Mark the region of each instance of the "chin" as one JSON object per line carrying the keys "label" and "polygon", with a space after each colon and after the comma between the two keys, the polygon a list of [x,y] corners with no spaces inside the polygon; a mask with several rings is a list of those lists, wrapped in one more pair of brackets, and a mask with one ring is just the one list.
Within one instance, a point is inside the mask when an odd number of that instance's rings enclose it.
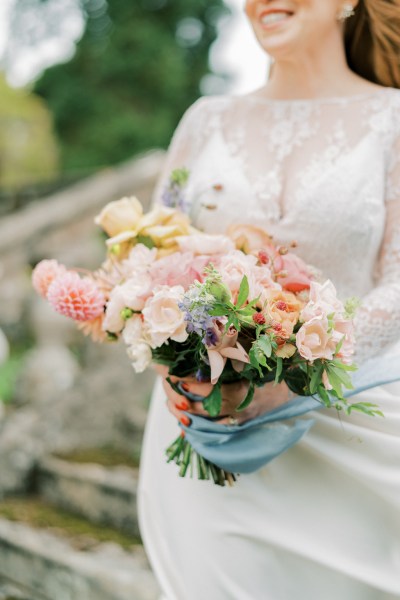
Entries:
{"label": "chin", "polygon": [[277,59],[285,58],[293,55],[294,57],[306,46],[304,38],[294,27],[293,29],[280,33],[269,33],[267,34],[263,31],[256,31],[256,37],[263,50],[269,55],[276,60]]}

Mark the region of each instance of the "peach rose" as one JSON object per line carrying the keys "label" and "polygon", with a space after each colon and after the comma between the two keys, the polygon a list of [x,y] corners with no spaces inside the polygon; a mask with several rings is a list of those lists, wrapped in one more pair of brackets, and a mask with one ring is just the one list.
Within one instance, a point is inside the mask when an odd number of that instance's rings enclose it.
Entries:
{"label": "peach rose", "polygon": [[95,223],[100,226],[111,237],[116,236],[128,230],[132,231],[136,231],[143,214],[142,206],[136,197],[125,197],[120,200],[108,203],[102,210],[99,215],[95,217]]}
{"label": "peach rose", "polygon": [[261,250],[268,250],[273,254],[275,250],[271,236],[263,229],[253,225],[232,224],[228,228],[226,234],[234,242],[237,249],[241,250],[247,254],[256,253]]}
{"label": "peach rose", "polygon": [[329,326],[328,320],[322,316],[318,316],[305,323],[296,334],[296,345],[301,356],[310,362],[320,359],[333,360],[336,344],[332,337],[328,332]]}
{"label": "peach rose", "polygon": [[146,337],[150,340],[150,344],[152,348],[156,348],[160,346],[170,339],[178,342],[182,342],[186,341],[188,334],[186,330],[186,322],[184,318],[184,314],[180,309],[178,305],[182,299],[185,289],[181,286],[175,286],[171,288],[162,285],[147,301],[142,313],[144,318],[144,325]]}
{"label": "peach rose", "polygon": [[279,290],[266,290],[261,297],[263,304],[263,312],[269,322],[276,331],[277,335],[283,339],[289,338],[292,334],[295,326],[299,320],[302,305],[293,293]]}

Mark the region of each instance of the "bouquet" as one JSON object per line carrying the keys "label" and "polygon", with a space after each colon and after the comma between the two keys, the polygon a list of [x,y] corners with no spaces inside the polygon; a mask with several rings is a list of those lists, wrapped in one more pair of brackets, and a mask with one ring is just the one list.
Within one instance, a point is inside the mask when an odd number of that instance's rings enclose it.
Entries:
{"label": "bouquet", "polygon": [[[246,472],[246,467],[230,471],[223,460],[212,460],[215,434],[229,434],[225,441],[243,441],[243,432],[260,431],[264,421],[231,427],[214,424],[221,411],[221,384],[247,380],[248,393],[236,411],[242,411],[252,402],[255,388],[269,382],[285,382],[296,398],[312,399],[312,405],[291,400],[288,418],[304,413],[318,406],[331,407],[349,414],[355,410],[371,415],[381,414],[374,404],[348,402],[345,391],[353,388],[350,375],[356,368],[352,363],[354,348],[353,318],[358,302],[353,298],[344,303],[338,298],[332,281],[323,281],[316,270],[302,261],[293,251],[295,243],[289,248],[277,245],[264,229],[249,225],[230,225],[225,235],[208,235],[195,229],[177,205],[188,172],[180,171],[172,173],[166,204],[145,214],[139,201],[133,197],[109,203],[95,219],[108,236],[106,259],[98,270],[90,272],[67,268],[54,260],[43,260],[33,271],[33,287],[60,313],[75,320],[82,331],[98,342],[123,340],[135,371],[142,372],[153,362],[166,365],[173,380],[192,376],[212,383],[212,390],[202,405],[209,415],[208,419],[196,417],[193,429],[181,424],[182,432],[166,451],[168,461],[177,462],[181,477],[196,469],[199,479],[213,479],[216,484],[233,483],[237,472]],[[273,457],[297,441],[309,425],[296,425],[294,431],[286,426],[284,449],[277,446],[268,455]],[[171,385],[179,394],[185,394],[184,386],[169,379]],[[208,449],[205,440],[207,434],[211,436]],[[281,421],[279,412],[272,421]],[[269,433],[269,445],[275,435]]]}

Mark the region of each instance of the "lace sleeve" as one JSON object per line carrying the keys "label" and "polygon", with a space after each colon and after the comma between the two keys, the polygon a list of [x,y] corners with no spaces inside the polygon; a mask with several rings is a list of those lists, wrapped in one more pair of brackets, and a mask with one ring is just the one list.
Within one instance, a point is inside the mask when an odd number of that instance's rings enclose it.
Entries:
{"label": "lace sleeve", "polygon": [[392,159],[388,169],[386,195],[386,219],[385,230],[378,265],[378,278],[376,287],[364,298],[362,306],[358,312],[356,320],[357,362],[360,363],[384,350],[388,346],[400,340],[400,138],[391,152]]}
{"label": "lace sleeve", "polygon": [[171,172],[177,168],[190,167],[191,160],[198,152],[204,136],[204,107],[207,103],[208,98],[200,98],[185,112],[177,127],[171,140],[163,167],[152,197],[152,206],[161,203],[163,191],[169,179]]}

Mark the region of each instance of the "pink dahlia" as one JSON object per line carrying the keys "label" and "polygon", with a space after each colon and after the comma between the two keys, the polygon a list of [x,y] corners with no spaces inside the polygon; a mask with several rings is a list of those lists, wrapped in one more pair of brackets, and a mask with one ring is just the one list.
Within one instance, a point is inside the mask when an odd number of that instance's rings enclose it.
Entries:
{"label": "pink dahlia", "polygon": [[103,292],[99,289],[94,281],[88,277],[82,278],[75,272],[70,271],[60,275],[54,279],[48,289],[47,298],[52,307],[58,312],[77,321],[92,321],[104,313],[105,298]]}
{"label": "pink dahlia", "polygon": [[66,268],[55,260],[42,260],[35,267],[32,274],[32,284],[36,292],[43,297],[47,297],[48,288],[55,278],[67,272]]}

